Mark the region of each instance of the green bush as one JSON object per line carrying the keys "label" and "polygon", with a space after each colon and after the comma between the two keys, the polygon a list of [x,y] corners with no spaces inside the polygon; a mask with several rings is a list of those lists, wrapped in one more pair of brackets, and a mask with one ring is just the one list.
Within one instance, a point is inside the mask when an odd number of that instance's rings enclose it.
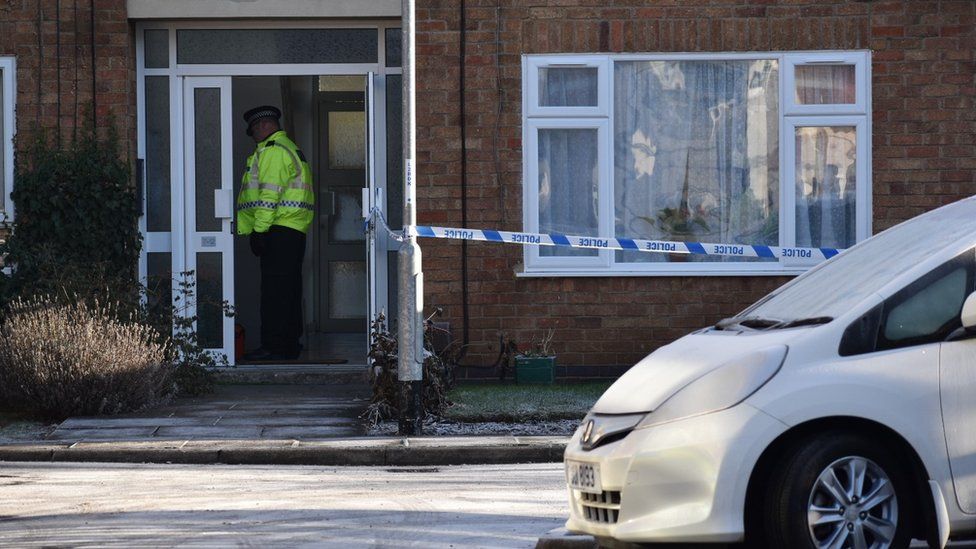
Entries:
{"label": "green bush", "polygon": [[167,359],[167,348],[156,331],[138,322],[120,320],[116,308],[81,303],[61,304],[38,298],[26,301],[16,301],[9,306],[0,330],[0,402],[8,403],[13,409],[48,419],[59,419],[73,415],[113,414],[137,410],[163,403],[173,393],[172,376],[174,367]]}
{"label": "green bush", "polygon": [[6,263],[15,267],[11,280],[6,285],[7,300],[42,295],[63,302],[70,302],[80,298],[92,305],[95,301],[118,302],[130,311],[137,305],[139,296],[136,270],[141,241],[138,225],[139,206],[128,163],[121,156],[117,135],[111,134],[102,141],[90,133],[63,147],[43,132],[37,131],[35,139],[19,148],[12,196],[17,211],[12,233],[6,247]]}

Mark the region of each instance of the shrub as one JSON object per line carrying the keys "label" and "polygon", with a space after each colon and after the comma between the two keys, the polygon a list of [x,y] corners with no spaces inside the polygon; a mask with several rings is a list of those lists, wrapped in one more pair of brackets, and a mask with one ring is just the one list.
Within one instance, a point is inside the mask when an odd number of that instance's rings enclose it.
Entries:
{"label": "shrub", "polygon": [[64,147],[48,133],[35,129],[35,138],[19,147],[12,196],[17,211],[11,235],[5,247],[5,262],[15,267],[9,284],[4,284],[8,299],[44,296],[64,302],[82,299],[93,305],[95,301],[120,303],[130,310],[137,305],[139,294],[136,268],[141,242],[138,226],[139,204],[127,161],[121,157],[118,136],[111,132],[106,139],[99,139],[92,133],[86,133]]}
{"label": "shrub", "polygon": [[[373,396],[362,417],[370,427],[382,420],[394,419],[401,417],[401,408],[406,399],[402,393],[404,386],[398,379],[398,343],[397,336],[388,330],[385,321],[385,316],[381,313],[371,324],[369,359],[372,367],[368,370],[368,380],[372,388]],[[431,416],[440,417],[450,404],[446,394],[454,384],[457,358],[460,347],[451,345],[438,354],[433,351],[432,332],[437,329],[428,318],[424,325],[424,348],[423,381],[421,399],[423,409],[421,413],[423,419]]]}
{"label": "shrub", "polygon": [[48,419],[59,419],[72,415],[113,414],[136,410],[164,402],[172,392],[172,366],[167,360],[167,348],[156,331],[140,323],[120,320],[115,308],[81,303],[61,304],[38,298],[25,301],[15,301],[8,308],[6,318],[0,329],[0,401],[9,403],[15,410],[28,412]]}

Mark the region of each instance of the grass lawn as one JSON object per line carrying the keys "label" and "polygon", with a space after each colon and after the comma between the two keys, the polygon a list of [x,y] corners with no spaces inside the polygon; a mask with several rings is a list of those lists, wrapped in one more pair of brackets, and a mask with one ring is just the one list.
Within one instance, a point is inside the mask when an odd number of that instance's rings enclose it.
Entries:
{"label": "grass lawn", "polygon": [[455,404],[445,412],[444,419],[460,422],[508,422],[543,421],[565,419],[580,420],[609,386],[612,381],[568,383],[549,385],[476,384],[459,386],[448,393],[448,398]]}
{"label": "grass lawn", "polygon": [[53,430],[56,425],[51,423],[34,420],[21,414],[17,414],[0,411],[0,443],[15,441],[36,440],[42,439]]}

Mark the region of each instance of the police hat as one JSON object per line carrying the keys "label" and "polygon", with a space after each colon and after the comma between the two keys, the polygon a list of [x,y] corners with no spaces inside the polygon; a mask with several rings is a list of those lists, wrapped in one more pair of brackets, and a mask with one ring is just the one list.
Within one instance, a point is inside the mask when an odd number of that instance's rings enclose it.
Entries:
{"label": "police hat", "polygon": [[242,115],[247,125],[247,135],[251,136],[253,132],[252,129],[253,124],[259,120],[265,118],[274,118],[277,122],[281,116],[281,112],[278,108],[268,105],[260,106],[249,110]]}

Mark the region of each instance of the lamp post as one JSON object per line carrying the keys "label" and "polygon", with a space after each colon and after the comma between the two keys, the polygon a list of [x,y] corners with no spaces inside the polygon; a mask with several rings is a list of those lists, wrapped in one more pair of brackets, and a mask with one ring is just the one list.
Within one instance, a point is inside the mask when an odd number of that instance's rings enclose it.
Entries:
{"label": "lamp post", "polygon": [[[405,399],[401,408],[399,431],[401,435],[420,435],[422,430],[421,417],[423,410],[421,399],[424,354],[423,309],[423,276],[421,264],[421,250],[415,235],[407,235],[398,252],[398,282],[399,286],[398,303],[398,379],[401,384],[401,398]],[[416,148],[415,85],[415,0],[402,0],[402,91],[404,191],[403,216],[404,227],[413,227],[417,225],[415,173]]]}

